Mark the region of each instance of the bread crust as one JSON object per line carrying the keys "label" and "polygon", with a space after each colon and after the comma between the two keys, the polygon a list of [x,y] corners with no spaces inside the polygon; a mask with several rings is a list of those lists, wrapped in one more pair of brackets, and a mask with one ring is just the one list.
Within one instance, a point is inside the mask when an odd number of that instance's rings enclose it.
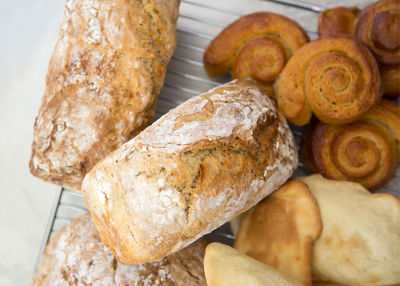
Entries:
{"label": "bread crust", "polygon": [[255,81],[248,79],[233,81],[187,101],[171,111],[130,141],[122,146],[96,165],[86,177],[82,185],[84,196],[103,241],[114,253],[119,261],[126,263],[141,263],[155,261],[178,250],[248,209],[283,184],[291,175],[297,167],[297,152],[293,136],[284,117],[277,111],[274,104]]}
{"label": "bread crust", "polygon": [[31,173],[49,182],[78,191],[84,176],[99,160],[130,139],[151,122],[155,111],[156,99],[162,85],[167,64],[175,48],[175,28],[178,12],[179,0],[150,0],[134,1],[112,0],[95,1],[81,0],[68,0],[65,6],[64,15],[57,42],[49,64],[44,95],[35,123],[30,166]]}
{"label": "bread crust", "polygon": [[47,246],[39,267],[33,277],[32,285],[131,285],[149,286],[153,285],[172,286],[206,286],[203,264],[204,255],[207,244],[205,240],[201,239],[179,252],[154,263],[131,265],[123,265],[116,260],[110,250],[104,246],[89,214],[85,214],[76,219],[57,233]]}

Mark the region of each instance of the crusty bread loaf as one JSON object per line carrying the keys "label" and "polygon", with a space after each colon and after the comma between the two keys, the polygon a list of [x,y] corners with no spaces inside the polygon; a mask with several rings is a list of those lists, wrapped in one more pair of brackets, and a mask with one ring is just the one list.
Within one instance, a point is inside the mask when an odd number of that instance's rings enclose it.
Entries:
{"label": "crusty bread loaf", "polygon": [[203,265],[204,252],[207,244],[203,238],[183,250],[154,263],[130,265],[123,265],[116,260],[109,249],[104,246],[89,214],[80,217],[58,232],[48,245],[40,265],[33,278],[32,285],[38,286],[53,285],[132,285],[151,286],[156,285],[173,286],[206,286]]}
{"label": "crusty bread loaf", "polygon": [[142,130],[153,119],[156,103],[156,98],[162,85],[167,64],[175,47],[175,27],[178,11],[179,0],[152,0],[134,1],[112,0],[95,1],[81,0],[67,0],[65,8],[64,17],[55,49],[49,64],[45,91],[35,124],[30,167],[32,174],[50,182],[78,191],[84,176],[98,161]]}
{"label": "crusty bread loaf", "polygon": [[103,242],[113,251],[119,261],[126,263],[141,263],[155,261],[182,248],[251,207],[280,186],[290,177],[297,166],[297,152],[293,136],[283,115],[277,111],[274,104],[255,81],[247,79],[233,81],[187,101],[171,111],[130,141],[122,146],[96,165],[83,181],[82,190]]}

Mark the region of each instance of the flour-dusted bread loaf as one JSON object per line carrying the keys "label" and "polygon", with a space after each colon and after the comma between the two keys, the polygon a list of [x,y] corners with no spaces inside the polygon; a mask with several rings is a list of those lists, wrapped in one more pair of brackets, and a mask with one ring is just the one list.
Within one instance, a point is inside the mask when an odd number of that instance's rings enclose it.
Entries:
{"label": "flour-dusted bread loaf", "polygon": [[294,139],[286,120],[257,83],[252,80],[245,79],[233,81],[187,101],[168,113],[133,139],[119,148],[94,167],[85,178],[82,185],[82,191],[103,241],[114,253],[119,261],[126,263],[141,263],[154,261],[177,251],[251,207],[280,186],[291,176],[297,165],[297,153]]}
{"label": "flour-dusted bread loaf", "polygon": [[151,286],[155,285],[170,286],[206,286],[206,282],[203,267],[204,254],[207,243],[202,239],[183,250],[154,263],[145,264],[125,265],[118,262],[109,249],[103,245],[89,213],[78,218],[61,230],[57,234],[50,242],[46,249],[40,265],[33,277],[32,285],[36,286],[55,285],[114,285]]}
{"label": "flour-dusted bread loaf", "polygon": [[84,176],[98,161],[134,136],[152,120],[155,111],[156,99],[162,85],[167,64],[175,48],[175,29],[178,12],[179,0],[151,0],[135,1],[113,0],[67,0],[65,7],[64,16],[57,43],[49,64],[45,91],[35,124],[30,167],[32,174],[50,182],[75,190],[79,190]]}

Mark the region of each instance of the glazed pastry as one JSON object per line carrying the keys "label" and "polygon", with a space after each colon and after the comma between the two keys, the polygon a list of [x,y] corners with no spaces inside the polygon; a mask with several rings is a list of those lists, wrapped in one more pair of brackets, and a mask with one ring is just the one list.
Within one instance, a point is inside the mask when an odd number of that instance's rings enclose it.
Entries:
{"label": "glazed pastry", "polygon": [[238,251],[256,259],[294,278],[303,285],[312,286],[311,264],[312,247],[315,240],[320,236],[322,229],[322,222],[318,206],[316,201],[310,192],[306,184],[296,180],[291,180],[258,204],[247,213],[241,223],[235,242],[234,246]]}
{"label": "glazed pastry", "polygon": [[400,285],[400,200],[391,194],[372,194],[360,184],[351,182],[328,180],[319,175],[312,176],[296,178],[307,185],[318,204],[323,224],[321,236],[313,243],[312,270],[315,280],[326,281],[343,285],[363,285],[367,286],[386,285]]}
{"label": "glazed pastry", "polygon": [[39,112],[35,122],[30,169],[32,174],[46,181],[74,190],[79,190],[84,176],[98,161],[141,131],[152,120],[155,110],[157,96],[162,86],[167,64],[175,48],[175,28],[177,19],[179,0],[157,0],[134,1],[112,0],[95,1],[81,0],[67,0],[63,20],[54,52],[50,60],[46,81],[46,86]]}
{"label": "glazed pastry", "polygon": [[355,32],[355,26],[357,17],[360,11],[357,7],[335,7],[329,9],[323,10],[318,16],[318,32],[319,36],[328,36],[349,35],[353,35]]}
{"label": "glazed pastry", "polygon": [[379,61],[382,65],[382,78],[384,86],[384,93],[387,98],[395,98],[400,96],[400,0],[385,0],[374,3],[363,10],[359,17],[356,28],[356,36],[371,49]]}
{"label": "glazed pastry", "polygon": [[301,145],[301,154],[306,167],[311,173],[320,173],[329,178],[340,180],[346,180],[358,182],[370,190],[375,190],[386,184],[394,175],[397,169],[399,157],[400,123],[400,106],[393,102],[384,99],[381,104],[368,113],[360,120],[354,123],[346,125],[328,125],[314,120],[305,133]]}
{"label": "glazed pastry", "polygon": [[400,0],[381,0],[370,5],[360,12],[355,8],[338,7],[325,10],[319,14],[318,23],[318,31],[321,36],[336,36],[340,34],[346,34],[353,35],[357,37],[372,50],[381,66],[382,76],[382,82],[384,90],[384,96],[388,98],[396,98],[400,96]]}
{"label": "glazed pastry", "polygon": [[210,77],[222,76],[228,73],[232,68],[232,78],[242,78],[251,77],[263,83],[267,90],[272,91],[272,84],[285,65],[287,61],[293,54],[298,49],[309,41],[307,34],[297,23],[281,15],[268,12],[258,12],[241,17],[232,23],[221,32],[208,46],[204,54],[204,65],[207,72]]}
{"label": "glazed pastry", "polygon": [[356,36],[371,49],[380,63],[388,65],[400,65],[400,0],[385,0],[383,1],[378,1],[364,9],[360,14],[357,22],[356,31]]}
{"label": "glazed pastry", "polygon": [[384,98],[395,99],[399,97],[400,97],[400,65],[396,67],[386,67],[382,69],[382,82],[384,89]]}
{"label": "glazed pastry", "polygon": [[229,246],[215,242],[207,246],[204,262],[205,273],[208,286],[291,286],[301,286],[302,284],[298,282],[293,278],[273,268],[237,251]]}
{"label": "glazed pastry", "polygon": [[348,37],[328,37],[315,40],[307,44],[297,51],[284,68],[278,80],[276,96],[279,110],[283,112],[287,119],[292,123],[299,126],[305,125],[310,120],[313,113],[324,123],[333,124],[341,124],[356,121],[372,108],[381,99],[381,85],[379,69],[375,59],[369,50],[355,39]]}
{"label": "glazed pastry", "polygon": [[118,262],[114,257],[111,251],[102,243],[92,220],[88,213],[73,221],[57,233],[47,246],[38,269],[35,273],[32,280],[31,286],[62,285],[88,285],[151,286],[155,285],[164,286],[206,286],[206,282],[203,267],[203,259],[207,244],[203,238],[179,252],[154,263],[145,264],[125,265]]}
{"label": "glazed pastry", "polygon": [[293,136],[283,115],[277,111],[274,103],[263,91],[256,82],[250,79],[242,79],[233,81],[190,99],[169,112],[138,135],[108,156],[93,168],[85,178],[82,187],[84,196],[103,241],[122,263],[141,263],[155,261],[177,251],[247,210],[275,190],[289,178],[297,167],[297,151]]}

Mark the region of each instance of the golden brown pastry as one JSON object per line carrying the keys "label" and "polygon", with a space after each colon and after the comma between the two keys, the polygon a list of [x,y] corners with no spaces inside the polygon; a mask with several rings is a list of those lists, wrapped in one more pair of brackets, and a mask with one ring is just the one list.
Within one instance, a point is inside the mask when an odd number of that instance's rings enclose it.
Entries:
{"label": "golden brown pastry", "polygon": [[382,65],[382,77],[384,88],[384,93],[387,98],[395,98],[400,96],[400,0],[382,0],[374,3],[366,8],[360,13],[356,28],[356,36],[371,49],[379,61]]}
{"label": "golden brown pastry", "polygon": [[190,99],[169,112],[138,135],[105,158],[87,174],[82,185],[84,196],[103,241],[114,253],[121,263],[139,263],[155,261],[179,250],[248,209],[282,185],[292,174],[297,167],[297,151],[293,136],[285,118],[276,108],[273,102],[253,79],[242,79],[233,81]]}
{"label": "golden brown pastry", "polygon": [[400,96],[400,0],[381,0],[370,5],[360,12],[355,8],[338,7],[325,10],[319,14],[318,23],[318,31],[321,36],[336,36],[342,34],[353,35],[357,37],[372,50],[381,65],[382,77],[382,82],[384,90],[384,96],[388,98],[396,98]]}
{"label": "golden brown pastry", "polygon": [[118,262],[109,249],[103,245],[89,213],[78,218],[62,229],[51,240],[47,246],[39,267],[33,277],[31,285],[39,286],[54,285],[88,285],[151,286],[155,285],[164,286],[206,286],[203,264],[204,255],[207,244],[203,238],[199,240],[181,251],[154,263],[125,265]]}
{"label": "golden brown pastry", "polygon": [[213,77],[225,75],[232,69],[232,78],[242,78],[251,77],[263,83],[268,90],[272,92],[272,84],[277,76],[293,53],[309,41],[307,34],[297,23],[281,15],[268,12],[258,12],[241,17],[232,23],[221,32],[208,46],[204,54],[204,62],[205,68],[209,76]]}
{"label": "golden brown pastry", "polygon": [[391,194],[372,194],[360,184],[351,182],[328,180],[319,175],[312,176],[296,178],[306,183],[319,206],[323,226],[321,235],[314,243],[312,261],[312,267],[313,277],[322,281],[329,281],[336,284],[372,286],[381,285],[400,285],[400,200]]}
{"label": "golden brown pastry", "polygon": [[312,285],[311,264],[312,250],[313,242],[320,236],[322,229],[322,222],[317,203],[310,192],[306,184],[296,180],[291,180],[258,204],[247,213],[241,223],[234,247],[240,252],[250,256],[294,278],[298,281],[307,286]]}
{"label": "golden brown pastry", "polygon": [[313,121],[304,134],[301,146],[301,154],[306,167],[311,173],[320,173],[329,178],[340,180],[346,180],[358,182],[370,190],[375,190],[386,184],[394,175],[397,169],[399,157],[400,123],[400,105],[396,103],[386,100],[382,100],[381,104],[368,113],[360,120],[354,123],[346,125],[328,125],[317,121]]}
{"label": "golden brown pastry", "polygon": [[298,282],[293,278],[273,268],[237,251],[229,246],[215,242],[208,245],[206,249],[206,253],[204,259],[204,265],[206,278],[208,286],[301,286],[302,284]]}
{"label": "golden brown pastry", "polygon": [[43,180],[75,190],[79,190],[84,175],[101,159],[134,136],[152,120],[155,110],[157,96],[162,86],[167,64],[175,48],[175,28],[178,12],[179,0],[154,0],[134,1],[112,0],[97,1],[79,0],[67,0],[63,20],[56,45],[49,64],[44,95],[34,127],[34,136],[30,166],[31,173]]}
{"label": "golden brown pastry", "polygon": [[364,9],[360,14],[357,22],[356,31],[356,36],[371,49],[380,62],[387,65],[400,65],[400,0],[381,0],[383,1],[378,1]]}
{"label": "golden brown pastry", "polygon": [[396,67],[386,67],[382,69],[382,82],[384,89],[384,98],[395,99],[399,97],[400,97],[400,66]]}
{"label": "golden brown pastry", "polygon": [[349,37],[327,37],[315,40],[307,44],[297,51],[284,68],[278,80],[276,96],[279,110],[283,112],[290,122],[300,126],[305,125],[310,120],[313,113],[324,123],[335,124],[349,123],[360,118],[376,104],[381,97],[381,86],[378,66],[373,56],[368,49],[356,40]]}
{"label": "golden brown pastry", "polygon": [[353,35],[355,32],[355,26],[358,15],[360,11],[357,7],[343,7],[339,6],[341,7],[337,7],[326,9],[319,13],[318,18],[318,32],[319,36],[328,36],[349,35]]}

